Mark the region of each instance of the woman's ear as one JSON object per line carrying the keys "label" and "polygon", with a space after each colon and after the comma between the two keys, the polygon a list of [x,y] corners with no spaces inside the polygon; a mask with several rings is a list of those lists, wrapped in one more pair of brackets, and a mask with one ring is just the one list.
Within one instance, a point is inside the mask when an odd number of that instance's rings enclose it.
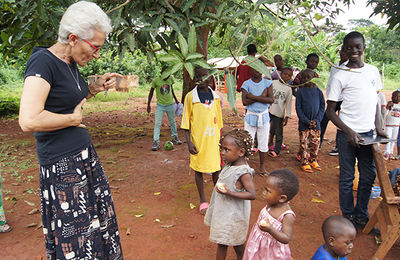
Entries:
{"label": "woman's ear", "polygon": [[245,156],[246,151],[245,148],[240,148],[239,151],[239,156],[241,157]]}
{"label": "woman's ear", "polygon": [[68,42],[71,46],[75,46],[75,45],[79,39],[79,36],[76,34],[70,34],[68,37]]}

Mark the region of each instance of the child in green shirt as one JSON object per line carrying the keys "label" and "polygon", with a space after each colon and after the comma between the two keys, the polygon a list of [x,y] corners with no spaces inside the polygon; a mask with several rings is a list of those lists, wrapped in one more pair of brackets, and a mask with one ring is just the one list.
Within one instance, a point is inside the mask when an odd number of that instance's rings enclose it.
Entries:
{"label": "child in green shirt", "polygon": [[[164,112],[167,114],[171,129],[171,133],[172,139],[173,144],[178,145],[182,144],[182,140],[179,140],[175,120],[174,99],[177,104],[179,103],[176,97],[172,86],[174,82],[172,78],[168,77],[164,79],[160,77],[153,80],[151,89],[148,97],[147,112],[150,113],[151,112],[151,108],[150,104],[153,96],[154,91],[156,91],[157,105],[155,113],[155,123],[152,150],[156,151],[160,149],[160,143],[159,139],[160,135],[160,129]],[[165,71],[166,67],[163,67],[162,72]]]}

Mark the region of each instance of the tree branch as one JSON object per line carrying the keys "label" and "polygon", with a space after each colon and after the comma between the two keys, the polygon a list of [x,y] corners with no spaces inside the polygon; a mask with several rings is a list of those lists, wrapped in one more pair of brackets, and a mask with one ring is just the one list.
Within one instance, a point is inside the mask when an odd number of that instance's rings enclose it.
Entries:
{"label": "tree branch", "polygon": [[108,14],[115,11],[116,10],[117,10],[128,4],[131,0],[127,0],[126,2],[110,10],[106,12]]}

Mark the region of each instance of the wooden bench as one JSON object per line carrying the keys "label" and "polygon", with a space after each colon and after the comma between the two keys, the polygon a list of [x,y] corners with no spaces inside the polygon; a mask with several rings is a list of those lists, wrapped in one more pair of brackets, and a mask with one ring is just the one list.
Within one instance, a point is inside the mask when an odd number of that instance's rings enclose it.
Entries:
{"label": "wooden bench", "polygon": [[391,183],[389,179],[388,172],[385,165],[383,156],[379,148],[379,144],[372,144],[372,148],[376,165],[377,175],[381,188],[381,195],[383,199],[380,203],[362,232],[369,234],[374,226],[378,227],[381,231],[382,241],[378,249],[371,259],[376,260],[382,260],[400,236],[400,215],[399,213],[400,197],[395,196]]}

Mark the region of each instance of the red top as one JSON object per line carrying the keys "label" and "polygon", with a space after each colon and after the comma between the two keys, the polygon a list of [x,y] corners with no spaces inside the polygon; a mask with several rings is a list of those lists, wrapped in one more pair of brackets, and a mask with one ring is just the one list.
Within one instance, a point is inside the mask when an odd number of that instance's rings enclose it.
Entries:
{"label": "red top", "polygon": [[[250,67],[247,65],[239,65],[237,71],[237,91],[239,91],[240,92],[243,82],[251,78],[252,74],[251,75]],[[244,61],[240,62],[242,63],[242,64],[246,62]]]}

